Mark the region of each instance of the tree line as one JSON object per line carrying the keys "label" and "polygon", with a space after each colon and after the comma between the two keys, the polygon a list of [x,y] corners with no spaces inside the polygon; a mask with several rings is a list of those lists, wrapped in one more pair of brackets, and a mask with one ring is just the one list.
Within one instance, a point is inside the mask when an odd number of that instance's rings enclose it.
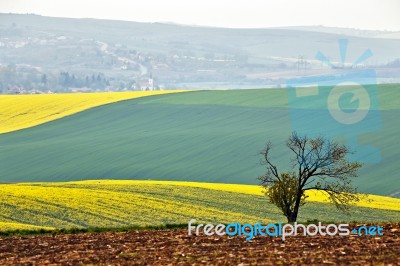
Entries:
{"label": "tree line", "polygon": [[31,90],[51,91],[60,92],[67,91],[71,88],[89,88],[95,90],[103,90],[110,86],[110,79],[102,73],[81,74],[71,73],[67,71],[63,71],[58,73],[44,73],[32,68],[20,69],[11,63],[10,65],[4,67],[0,67],[0,93],[11,93],[22,90],[30,91]]}

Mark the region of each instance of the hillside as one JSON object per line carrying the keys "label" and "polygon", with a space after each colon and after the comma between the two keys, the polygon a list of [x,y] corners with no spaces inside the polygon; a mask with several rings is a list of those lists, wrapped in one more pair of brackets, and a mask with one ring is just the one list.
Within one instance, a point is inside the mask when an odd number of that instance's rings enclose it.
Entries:
{"label": "hillside", "polygon": [[[393,38],[375,38],[379,34],[383,35],[389,32],[364,32],[367,34],[355,34],[349,29],[340,31],[325,27],[319,28],[304,27],[241,29],[195,26],[161,23],[147,23],[98,19],[82,19],[49,17],[29,14],[22,15],[16,14],[0,14],[0,30],[5,36],[14,38],[27,36],[39,38],[51,36],[64,36],[68,39],[82,40],[78,47],[82,47],[92,40],[108,43],[111,45],[122,44],[129,48],[141,51],[167,54],[172,51],[179,53],[190,50],[193,55],[208,53],[231,55],[247,55],[250,61],[264,64],[271,63],[271,56],[291,58],[301,54],[309,58],[313,58],[318,50],[323,50],[332,54],[337,54],[337,39],[345,37],[349,38],[355,50],[362,51],[367,46],[373,50],[377,61],[392,60],[400,56],[397,46],[400,41]],[[36,48],[46,48],[53,52],[51,45],[40,45]],[[351,60],[355,60],[360,54],[349,55]],[[39,55],[27,53],[33,59],[37,59]],[[31,52],[27,47],[23,47],[24,52]],[[294,52],[293,42],[298,44]],[[22,55],[13,55],[20,59]],[[65,50],[69,47],[61,47]]]}
{"label": "hillside", "polygon": [[[175,182],[147,181],[107,181],[94,180],[80,182],[0,184],[0,220],[1,230],[24,229],[34,229],[38,227],[55,228],[88,227],[117,227],[133,225],[148,226],[176,223],[187,223],[190,219],[194,218],[201,222],[210,222],[229,223],[234,221],[245,222],[276,222],[285,220],[277,208],[268,202],[262,194],[260,186]],[[316,196],[311,192],[310,201],[301,211],[299,221],[313,220],[338,222],[347,220],[363,222],[381,222],[398,221],[400,214],[400,200],[386,197],[371,196],[371,202],[361,202],[360,206],[367,203],[370,208],[357,206],[352,208],[352,216],[347,216],[336,209],[332,204],[324,203],[324,197]]]}
{"label": "hillside", "polygon": [[[230,183],[257,184],[257,176],[263,173],[263,168],[259,163],[259,153],[268,139],[274,143],[274,160],[283,171],[289,163],[290,155],[285,147],[285,141],[292,129],[285,89],[280,89],[267,90],[205,91],[147,97],[124,101],[94,108],[35,127],[0,135],[0,182],[52,181],[62,181],[92,179],[140,179],[173,180]],[[380,86],[380,114],[383,126],[382,130],[362,136],[363,140],[380,149],[382,158],[379,164],[365,164],[355,182],[361,191],[381,195],[399,195],[400,185],[396,174],[399,145],[398,137],[400,129],[396,123],[399,113],[399,94],[398,85]],[[314,110],[313,119],[304,119],[305,126],[311,129],[307,133],[324,132],[324,128],[318,128],[314,121],[327,110]]]}
{"label": "hillside", "polygon": [[30,95],[4,95],[0,96],[0,134],[18,130],[38,125],[89,109],[93,107],[124,100],[160,94],[175,93],[180,91],[138,91],[134,92],[106,93],[93,93],[89,94],[85,93],[65,94]]}
{"label": "hillside", "polygon": [[0,93],[29,92],[33,90],[64,92],[79,88],[89,89],[93,91],[122,90],[139,87],[144,80],[154,77],[155,85],[166,88],[201,89],[224,88],[249,88],[274,87],[285,84],[286,80],[300,76],[311,76],[338,72],[316,60],[316,55],[319,50],[337,64],[341,64],[338,39],[349,39],[346,63],[353,63],[369,48],[374,56],[361,64],[376,69],[380,81],[391,83],[399,81],[400,40],[395,38],[396,32],[360,32],[356,30],[337,30],[329,28],[283,28],[237,29],[189,26],[164,23],[147,23],[94,19],[79,19],[50,17],[28,14],[0,14]]}

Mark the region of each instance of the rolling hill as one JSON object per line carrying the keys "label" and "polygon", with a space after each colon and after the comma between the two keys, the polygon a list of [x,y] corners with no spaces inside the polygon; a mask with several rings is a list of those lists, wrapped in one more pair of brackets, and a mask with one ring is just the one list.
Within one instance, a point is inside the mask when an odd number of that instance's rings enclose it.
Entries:
{"label": "rolling hill", "polygon": [[24,95],[2,95],[0,98],[0,134],[18,130],[34,126],[70,115],[94,107],[124,100],[154,95],[181,92],[179,91],[137,91],[133,92],[107,93],[93,93],[89,94],[85,93],[67,94]]}
{"label": "rolling hill", "polygon": [[[181,182],[151,181],[91,180],[76,182],[59,182],[8,184],[0,184],[0,230],[31,229],[43,228],[48,229],[56,228],[117,227],[136,225],[142,226],[170,224],[175,223],[185,223],[194,218],[199,222],[208,222],[229,223],[234,221],[255,223],[259,221],[268,222],[286,221],[284,217],[276,207],[268,202],[262,194],[259,186]],[[353,206],[351,210],[352,215],[348,216],[335,209],[334,205],[323,202],[324,198],[310,192],[310,201],[301,209],[299,221],[315,220],[334,222],[346,221],[373,222],[383,222],[398,221],[400,216],[400,200],[388,197],[370,196],[371,202],[361,202],[360,205],[366,204],[370,207]]]}
{"label": "rolling hill", "polygon": [[[259,153],[268,139],[274,143],[274,159],[280,169],[286,169],[290,161],[290,155],[285,147],[285,141],[293,129],[291,122],[285,89],[269,89],[265,90],[201,91],[169,95],[162,95],[124,101],[97,107],[44,124],[23,130],[0,135],[0,182],[59,181],[94,179],[149,179],[251,184],[257,184],[257,176],[263,173],[263,168],[259,163]],[[397,123],[399,112],[399,85],[384,85],[379,88],[380,105],[379,109],[383,126],[382,130],[361,137],[381,150],[382,161],[377,164],[365,164],[355,182],[362,192],[384,195],[399,195],[400,185],[396,174],[398,158],[399,143],[398,138],[400,128]],[[320,110],[313,110],[312,117],[303,119],[309,131],[300,133],[314,133],[319,130],[323,133],[324,129],[315,124],[318,116],[326,111],[322,106]]]}

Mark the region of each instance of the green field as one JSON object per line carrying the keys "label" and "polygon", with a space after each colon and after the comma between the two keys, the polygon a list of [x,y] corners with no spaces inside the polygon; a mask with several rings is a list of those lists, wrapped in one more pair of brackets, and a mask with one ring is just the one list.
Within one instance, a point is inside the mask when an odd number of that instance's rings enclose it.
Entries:
{"label": "green field", "polygon": [[[94,181],[77,182],[0,184],[0,231],[19,229],[36,229],[41,226],[48,229],[57,228],[118,227],[135,225],[144,226],[150,226],[170,224],[184,224],[194,218],[199,222],[228,223],[238,221],[244,223],[262,221],[266,223],[271,222],[283,222],[287,220],[276,207],[268,202],[265,196],[255,193],[253,187],[233,186],[218,184],[136,181]],[[335,209],[334,205],[322,202],[308,202],[300,211],[299,221],[316,220],[328,222],[354,221],[361,222],[399,222],[400,212],[395,200],[388,198],[380,198],[372,197],[375,205],[383,204],[389,209],[380,209],[361,207],[351,207],[351,217]]]}
{"label": "green field", "polygon": [[[289,164],[290,153],[285,148],[285,141],[292,130],[285,89],[269,89],[264,90],[208,91],[189,92],[173,95],[163,95],[125,101],[94,108],[86,111],[32,128],[0,135],[0,182],[59,181],[94,179],[133,179],[178,180],[210,182],[252,184],[257,184],[257,176],[263,173],[263,167],[259,163],[259,153],[268,139],[275,144],[274,159],[282,170]],[[381,116],[384,128],[380,131],[361,137],[381,150],[382,160],[379,164],[366,164],[355,182],[361,191],[375,194],[388,195],[400,191],[400,182],[397,174],[400,145],[399,137],[400,93],[400,85],[383,85],[379,90]],[[304,119],[304,123],[309,123],[310,132],[318,129],[312,119]],[[315,118],[319,114],[316,109]]]}

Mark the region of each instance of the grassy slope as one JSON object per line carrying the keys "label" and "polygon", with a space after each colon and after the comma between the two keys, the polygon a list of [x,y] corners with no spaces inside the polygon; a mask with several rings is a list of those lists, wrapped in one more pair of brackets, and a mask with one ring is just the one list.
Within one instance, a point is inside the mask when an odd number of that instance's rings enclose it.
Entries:
{"label": "grassy slope", "polygon": [[[49,228],[93,227],[115,227],[135,225],[143,226],[176,223],[185,223],[194,217],[199,222],[223,222],[227,223],[236,221],[243,222],[276,222],[285,220],[276,207],[267,202],[266,198],[260,194],[257,187],[251,187],[243,189],[246,193],[239,192],[244,187],[219,184],[215,184],[138,181],[96,181],[54,183],[28,183],[0,185],[0,223],[2,230],[36,228],[33,226],[43,226]],[[376,205],[387,203],[392,210],[388,210],[360,207],[353,207],[352,216],[348,216],[336,210],[332,204],[317,202],[310,202],[302,208],[299,220],[304,221],[315,219],[323,221],[367,221],[371,222],[396,221],[400,219],[399,203],[390,198],[380,198]]]}
{"label": "grassy slope", "polygon": [[[269,139],[275,144],[274,156],[280,167],[288,166],[289,154],[285,148],[284,142],[292,130],[285,90],[245,90],[243,91],[216,91],[190,92],[182,94],[156,96],[126,101],[99,107],[43,125],[17,132],[0,135],[0,181],[58,181],[92,179],[154,179],[253,184],[257,182],[256,177],[263,172],[263,167],[259,165],[259,151]],[[368,164],[364,166],[356,183],[363,192],[385,195],[400,190],[400,183],[396,174],[398,150],[400,149],[398,120],[399,110],[399,94],[398,85],[388,85],[380,88],[381,115],[384,127],[382,131],[367,136],[372,144],[380,148],[382,152],[382,162],[378,165]],[[310,130],[318,129],[311,119],[305,119],[303,123],[309,123]]]}
{"label": "grassy slope", "polygon": [[180,92],[178,91],[140,91],[136,92],[103,93],[95,93],[57,94],[35,95],[0,95],[0,134],[18,130],[34,126],[58,119],[93,107],[115,102],[147,96],[171,93]]}

